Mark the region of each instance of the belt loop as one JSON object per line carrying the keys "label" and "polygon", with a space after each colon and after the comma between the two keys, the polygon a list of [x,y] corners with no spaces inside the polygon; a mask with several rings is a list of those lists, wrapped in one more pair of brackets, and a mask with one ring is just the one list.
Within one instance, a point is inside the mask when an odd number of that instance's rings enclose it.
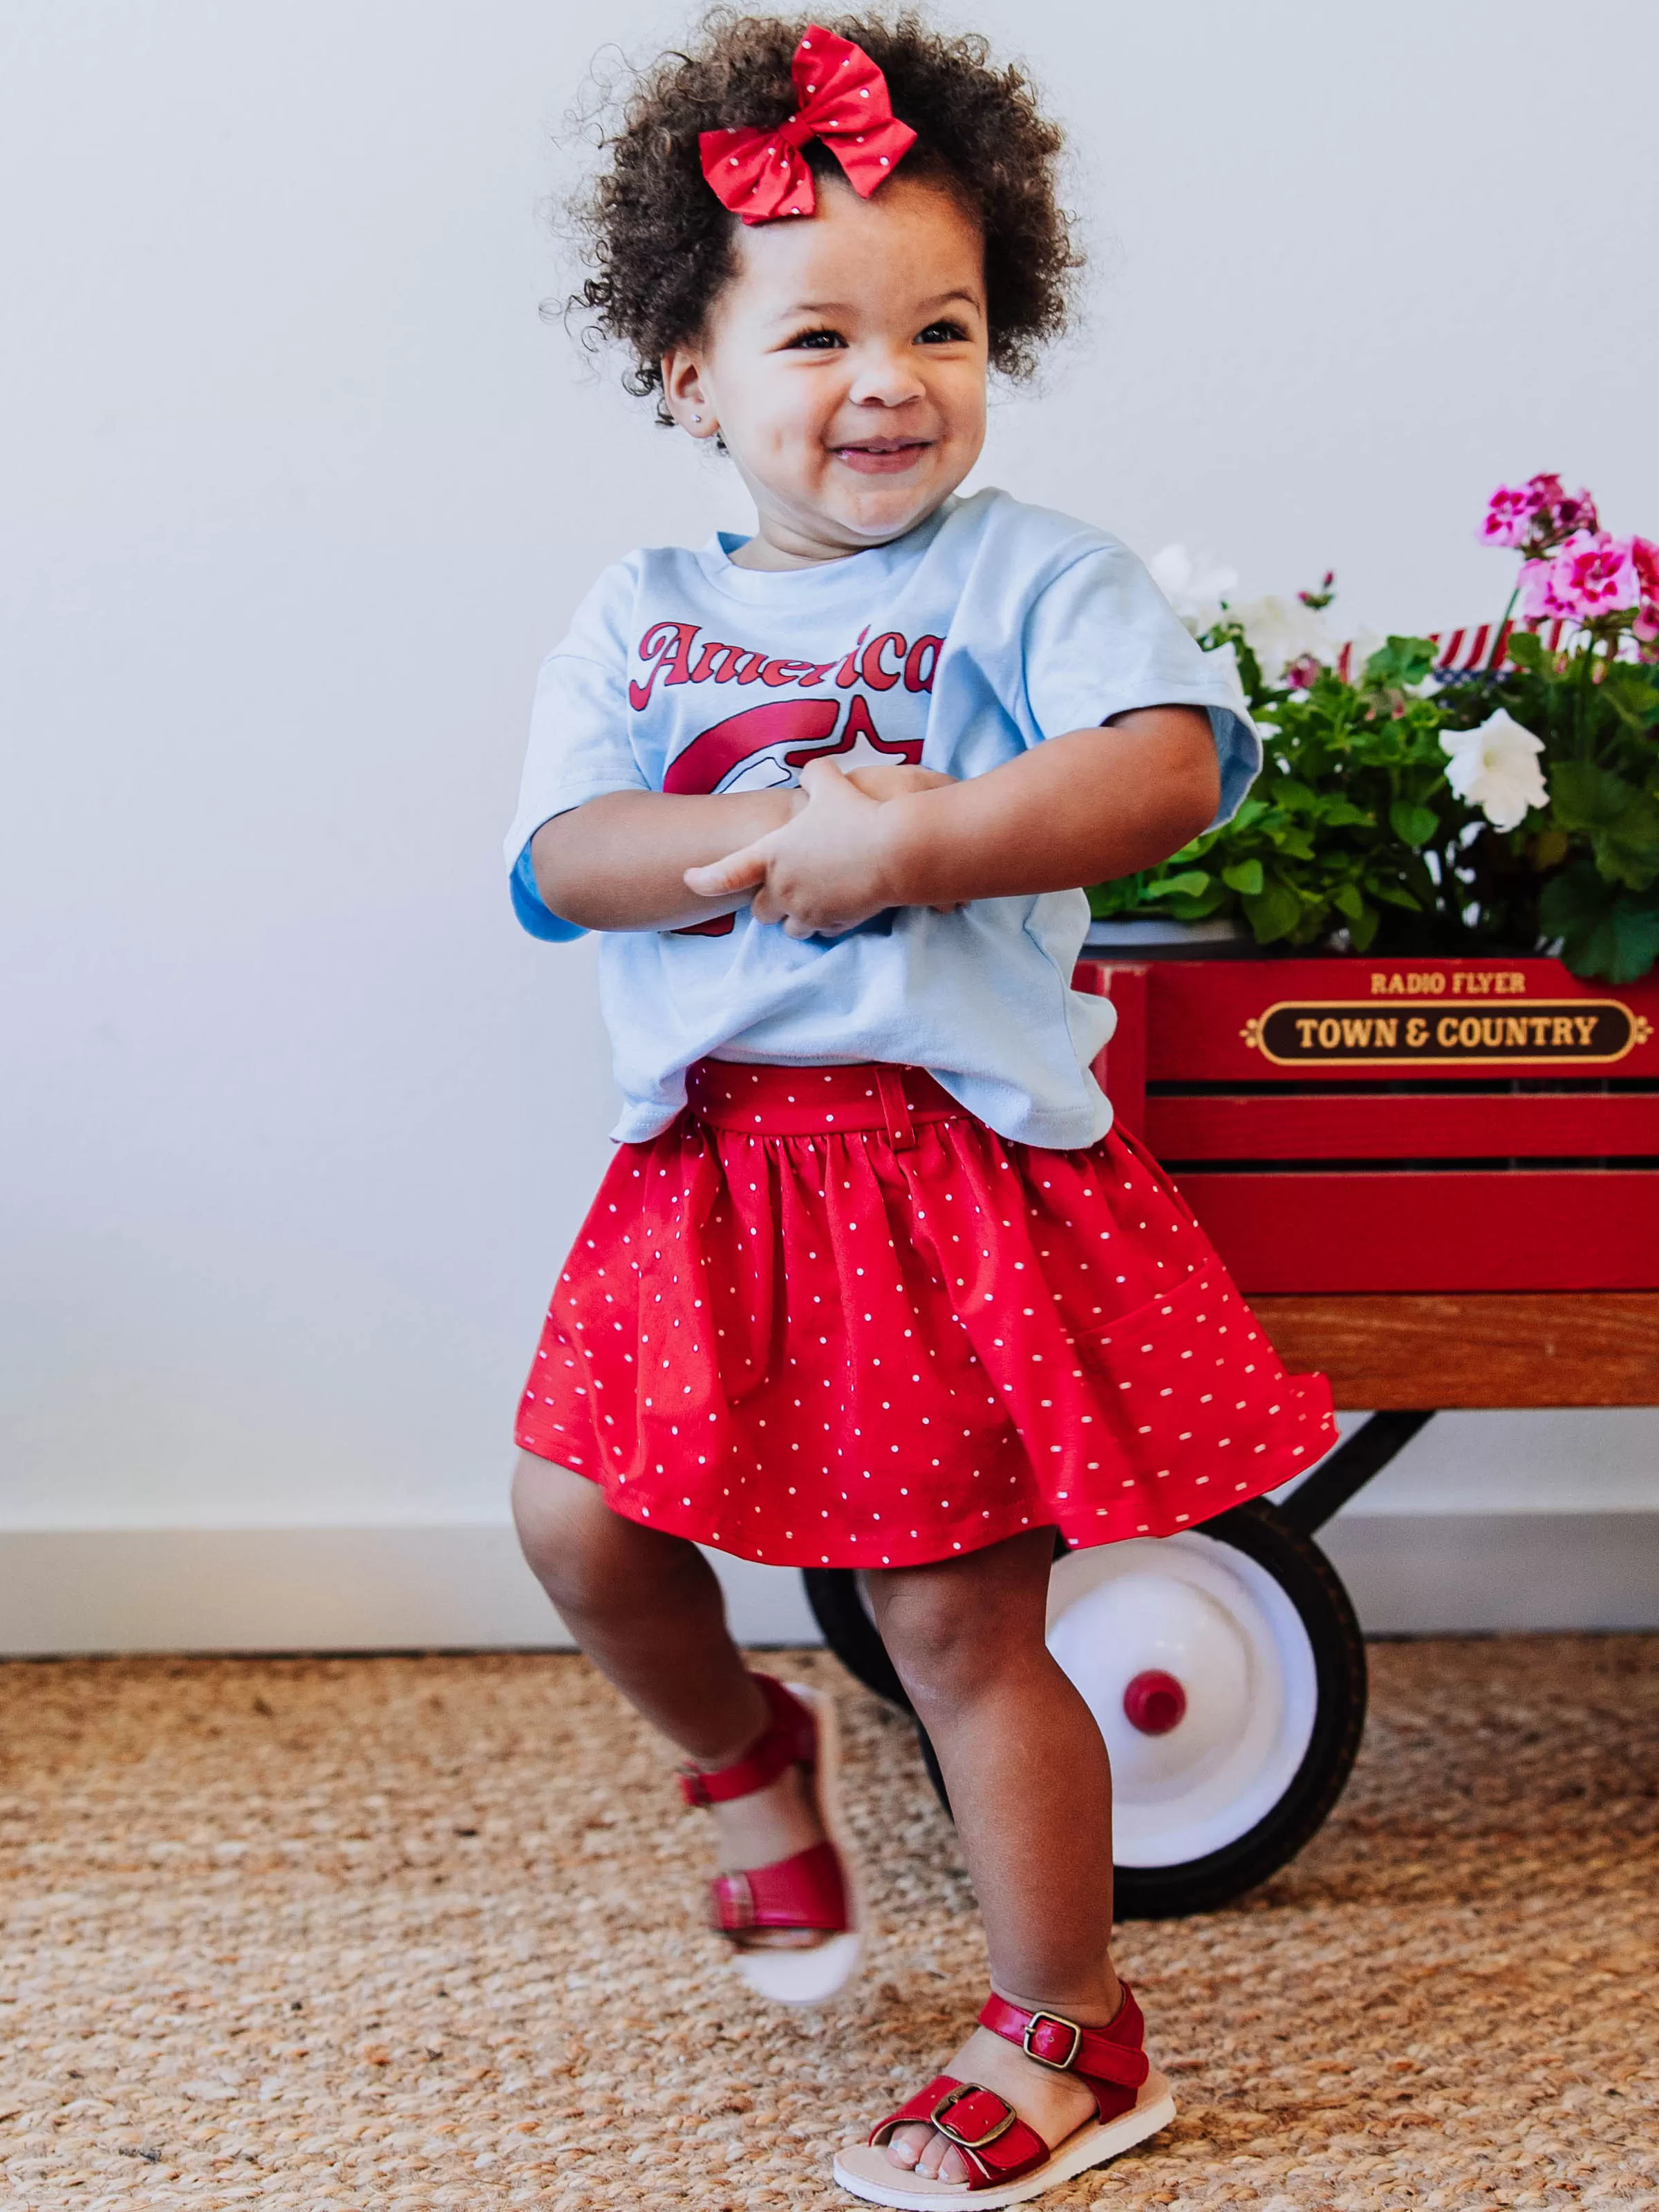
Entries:
{"label": "belt loop", "polygon": [[914,1148],[915,1142],[915,1133],[903,1086],[902,1072],[898,1068],[878,1064],[876,1071],[879,1094],[883,1109],[885,1132],[894,1150]]}

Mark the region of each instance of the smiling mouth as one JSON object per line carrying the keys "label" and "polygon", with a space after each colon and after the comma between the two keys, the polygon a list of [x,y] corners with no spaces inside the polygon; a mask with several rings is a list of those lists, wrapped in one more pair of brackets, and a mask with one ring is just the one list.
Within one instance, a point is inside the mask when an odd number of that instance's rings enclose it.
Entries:
{"label": "smiling mouth", "polygon": [[933,440],[889,438],[838,446],[831,449],[836,458],[858,472],[871,474],[900,473],[915,465],[921,456],[931,449]]}

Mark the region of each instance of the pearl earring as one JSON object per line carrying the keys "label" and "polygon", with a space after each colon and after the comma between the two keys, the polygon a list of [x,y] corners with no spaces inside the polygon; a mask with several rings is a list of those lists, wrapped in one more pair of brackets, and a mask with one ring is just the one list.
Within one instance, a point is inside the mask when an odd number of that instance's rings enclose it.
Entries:
{"label": "pearl earring", "polygon": [[702,413],[693,413],[690,417],[692,423],[701,424],[703,419]]}

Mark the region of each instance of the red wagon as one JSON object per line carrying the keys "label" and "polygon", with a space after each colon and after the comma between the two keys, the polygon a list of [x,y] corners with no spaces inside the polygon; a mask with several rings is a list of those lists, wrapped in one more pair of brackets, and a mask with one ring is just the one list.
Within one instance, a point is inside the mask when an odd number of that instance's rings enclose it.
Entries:
{"label": "red wagon", "polygon": [[[1280,1504],[1258,1500],[1187,1533],[1057,1557],[1049,1605],[1049,1645],[1090,1703],[1113,1754],[1120,1911],[1143,1917],[1213,1907],[1273,1873],[1316,1832],[1341,1792],[1358,1747],[1365,1706],[1365,1653],[1350,1601],[1315,1534],[1441,1408],[1659,1403],[1659,977],[1616,988],[1582,982],[1552,959],[1253,958],[1085,961],[1077,986],[1112,997],[1120,1019],[1100,1072],[1120,1115],[1170,1171],[1291,1368],[1327,1370],[1339,1405],[1370,1416]],[[868,1686],[904,1703],[854,1574],[820,1570],[805,1579],[828,1643]]]}

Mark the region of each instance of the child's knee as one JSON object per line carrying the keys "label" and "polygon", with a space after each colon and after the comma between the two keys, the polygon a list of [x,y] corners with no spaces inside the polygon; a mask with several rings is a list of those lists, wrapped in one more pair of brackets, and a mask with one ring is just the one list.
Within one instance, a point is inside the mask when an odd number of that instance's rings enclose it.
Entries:
{"label": "child's knee", "polygon": [[519,1540],[526,1561],[560,1608],[585,1612],[604,1605],[608,1589],[619,1577],[620,1531],[610,1525],[617,1522],[597,1485],[556,1463],[521,1451],[514,1478],[512,1504]]}
{"label": "child's knee", "polygon": [[890,1571],[870,1577],[880,1633],[907,1691],[919,1708],[962,1705],[1029,1662],[1046,1658],[1044,1635],[1050,1533],[1045,1530],[1008,1541],[991,1553],[910,1570]]}
{"label": "child's knee", "polygon": [[1008,1656],[995,1620],[963,1601],[966,1594],[949,1579],[917,1573],[893,1577],[880,1608],[880,1628],[890,1654],[909,1695],[920,1709],[940,1703],[955,1705],[971,1697],[1006,1663]]}
{"label": "child's knee", "polygon": [[571,1618],[601,1619],[613,1613],[637,1609],[642,1588],[674,1574],[682,1550],[694,1569],[701,1563],[693,1546],[631,1522],[611,1510],[599,1485],[550,1461],[521,1451],[514,1476],[512,1503],[517,1532],[526,1559],[556,1607]]}

